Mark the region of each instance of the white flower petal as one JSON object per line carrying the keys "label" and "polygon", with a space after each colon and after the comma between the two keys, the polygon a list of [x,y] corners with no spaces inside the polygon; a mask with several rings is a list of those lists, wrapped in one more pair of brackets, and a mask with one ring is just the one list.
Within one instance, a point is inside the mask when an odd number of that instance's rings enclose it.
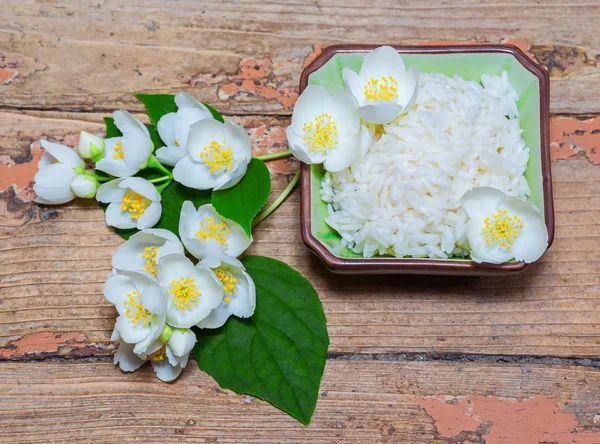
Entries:
{"label": "white flower petal", "polygon": [[309,122],[315,119],[315,117],[321,114],[326,113],[332,109],[332,101],[331,96],[327,90],[322,86],[316,85],[308,85],[299,97],[294,106],[292,118],[291,126],[297,134],[302,133],[302,128],[305,122]]}
{"label": "white flower petal", "polygon": [[160,219],[162,211],[162,205],[157,202],[152,202],[149,207],[145,209],[143,214],[137,221],[136,227],[141,230],[150,228],[154,226]]}
{"label": "white flower petal", "polygon": [[356,109],[352,100],[349,95],[341,91],[338,91],[332,95],[332,106],[333,108],[330,113],[337,126],[339,134],[349,132],[356,134],[360,131],[360,117]]}
{"label": "white flower petal", "polygon": [[167,359],[162,359],[164,360],[156,361],[152,360],[150,361],[155,372],[157,376],[161,381],[166,382],[170,382],[176,379],[180,374],[183,369],[179,366],[171,366]]}
{"label": "white flower petal", "polygon": [[75,195],[70,186],[72,181],[77,175],[73,169],[61,164],[55,164],[46,167],[38,171],[34,177],[34,184],[33,188],[37,195],[44,200],[53,204],[59,204],[67,202],[74,199]]}
{"label": "white flower petal", "polygon": [[498,203],[506,194],[494,188],[488,187],[477,187],[466,192],[461,198],[461,204],[469,216],[469,217],[482,219],[491,215],[494,211]]}
{"label": "white flower petal", "polygon": [[162,141],[168,146],[173,146],[177,148],[174,144],[176,138],[175,135],[175,129],[174,129],[176,117],[176,113],[172,112],[164,115],[160,118],[157,124],[157,130]]}
{"label": "white flower petal", "polygon": [[164,256],[159,262],[159,270],[157,275],[157,279],[160,285],[165,288],[170,288],[172,280],[178,280],[182,277],[189,276],[195,268],[193,264],[186,256],[182,255],[172,254],[173,255]]}
{"label": "white flower petal", "polygon": [[378,124],[386,124],[390,122],[402,111],[403,107],[394,102],[380,100],[371,104],[362,106],[358,108],[358,112],[363,120],[369,123]]}
{"label": "white flower petal", "polygon": [[130,213],[125,212],[120,209],[121,203],[117,202],[113,202],[108,205],[105,213],[106,217],[106,221],[107,225],[122,229],[137,228],[137,222],[130,217]]}
{"label": "white flower petal", "polygon": [[235,169],[228,173],[228,175],[223,174],[218,180],[213,189],[218,190],[230,188],[238,184],[245,174],[250,160],[248,157],[247,162],[239,163]]}
{"label": "white flower petal", "polygon": [[142,123],[137,120],[127,111],[115,111],[113,114],[115,124],[123,134],[122,143],[123,154],[124,156],[123,161],[128,168],[139,168],[147,162],[152,150],[152,145],[147,128]]}
{"label": "white flower petal", "polygon": [[125,179],[120,178],[102,184],[98,189],[96,194],[96,198],[99,202],[106,203],[117,202],[121,202],[127,190],[118,186]]}
{"label": "white flower petal", "polygon": [[314,153],[308,150],[307,144],[303,141],[301,136],[297,135],[293,130],[290,125],[286,130],[286,134],[290,150],[291,150],[293,155],[299,160],[307,164],[316,164],[321,163],[325,160],[325,155],[318,153]]}
{"label": "white flower petal", "polygon": [[76,176],[71,183],[70,187],[73,192],[79,197],[85,198],[92,197],[95,195],[97,189],[95,180],[87,175],[82,174]]}
{"label": "white flower petal", "polygon": [[44,153],[40,159],[38,163],[38,170],[41,170],[51,165],[55,164],[56,159],[50,154],[48,153]]}
{"label": "white flower petal", "polygon": [[222,327],[228,319],[233,313],[232,305],[229,303],[222,302],[219,306],[211,311],[209,315],[196,325],[198,328],[207,329],[214,329]]}
{"label": "white flower petal", "polygon": [[485,236],[482,232],[484,225],[483,219],[479,217],[470,219],[466,226],[466,232],[471,250],[471,258],[476,262],[484,262],[496,264],[505,262],[509,260],[513,257],[509,249],[495,245],[488,247],[486,241]]}
{"label": "white flower petal", "polygon": [[360,143],[361,141],[357,134],[351,133],[339,134],[339,144],[328,152],[324,162],[324,166],[327,171],[334,172],[338,172],[343,170],[350,166],[357,158],[360,152]]}
{"label": "white flower petal", "polygon": [[201,190],[213,189],[218,179],[210,173],[210,169],[204,164],[193,161],[189,156],[186,156],[177,163],[173,171],[174,180],[188,187]]}
{"label": "white flower petal", "polygon": [[[247,283],[247,288],[245,285],[241,287],[246,294],[241,293],[239,297],[235,297],[231,302],[233,305],[233,314],[238,317],[245,318],[251,317],[254,313],[256,306],[256,292],[255,285],[249,274],[242,270],[241,272],[246,279]],[[238,278],[239,283],[244,281],[240,278]]]}
{"label": "white flower petal", "polygon": [[547,248],[548,244],[548,234],[546,225],[542,220],[538,211],[532,207],[529,203],[515,197],[507,196],[499,201],[497,207],[500,210],[507,210],[509,215],[515,215],[519,217],[523,223],[523,228],[519,230],[519,234],[511,248],[511,253],[515,260],[530,263],[535,261],[541,257]]}
{"label": "white flower petal", "polygon": [[119,187],[125,189],[130,189],[135,192],[155,202],[160,202],[160,195],[157,190],[155,186],[147,180],[139,177],[131,177],[126,179],[119,183]]}
{"label": "white flower petal", "polygon": [[97,162],[96,163],[96,170],[102,171],[116,177],[127,177],[132,176],[138,172],[140,168],[129,168],[125,163],[123,159],[117,159],[114,157],[116,144],[120,141],[122,141],[122,137],[117,137],[113,138],[105,139],[105,144],[104,157]]}
{"label": "white flower petal", "polygon": [[181,357],[191,352],[194,346],[197,341],[195,334],[189,329],[186,330],[174,329],[171,338],[169,339],[168,344],[171,350],[176,357]]}
{"label": "white flower petal", "polygon": [[[125,315],[120,315],[117,319],[115,326],[121,336],[123,341],[130,344],[137,344],[147,338],[151,332],[149,326],[139,322],[133,324],[131,319],[130,319]],[[138,352],[134,346],[134,353]]]}
{"label": "white flower petal", "polygon": [[359,84],[364,87],[368,83],[371,78],[379,79],[383,76],[387,77],[392,75],[397,81],[406,72],[406,68],[401,56],[394,48],[387,46],[383,46],[376,49],[372,52],[365,55],[359,74]]}
{"label": "white flower petal", "polygon": [[180,146],[180,147],[168,145],[169,146],[162,147],[157,150],[155,154],[157,158],[161,164],[170,166],[174,166],[182,159],[187,156],[187,152]]}
{"label": "white flower petal", "polygon": [[175,95],[175,102],[179,109],[190,108],[196,108],[203,111],[206,115],[207,113],[207,118],[213,117],[210,111],[203,103],[199,101],[187,92],[181,92]]}
{"label": "white flower petal", "polygon": [[197,108],[180,108],[176,116],[174,131],[175,129],[175,137],[181,147],[187,147],[187,142],[191,126],[196,123],[202,120],[207,119],[213,120],[212,115],[208,110],[204,111]]}
{"label": "white flower petal", "polygon": [[[157,285],[146,287],[141,294],[140,301],[144,308],[148,310],[152,313],[158,315],[159,317],[166,314],[167,306],[167,295],[166,291]],[[161,329],[162,332],[162,326]]]}
{"label": "white flower petal", "polygon": [[398,79],[397,93],[398,97],[397,102],[403,106],[403,112],[407,112],[412,107],[416,101],[418,90],[419,69],[413,65],[409,70],[402,78]]}
{"label": "white flower petal", "polygon": [[151,241],[162,243],[165,241],[169,241],[173,243],[181,245],[179,238],[175,234],[170,231],[166,229],[157,228],[147,229],[137,234],[150,235],[156,238]]}
{"label": "white flower petal", "polygon": [[342,75],[344,82],[346,91],[350,94],[353,100],[355,107],[365,105],[366,101],[364,93],[360,86],[358,73],[348,68],[342,68]]}
{"label": "white flower petal", "polygon": [[190,128],[187,143],[187,148],[189,156],[194,160],[199,160],[202,152],[204,148],[209,146],[215,140],[219,142],[226,139],[225,125],[222,123],[213,119],[205,119],[193,124]]}
{"label": "white flower petal", "polygon": [[141,359],[133,353],[133,346],[125,343],[121,343],[118,348],[115,354],[114,359],[114,365],[118,364],[121,370],[127,372],[131,372],[136,370],[143,365],[146,361]]}
{"label": "white flower petal", "polygon": [[124,275],[116,274],[108,277],[105,282],[103,293],[106,299],[113,304],[120,314],[125,312],[124,303],[128,299],[127,294],[137,291],[137,289],[132,279]]}
{"label": "white flower petal", "polygon": [[85,163],[74,150],[67,146],[60,144],[50,142],[45,140],[40,141],[42,147],[54,158],[62,164],[68,168],[84,167]]}

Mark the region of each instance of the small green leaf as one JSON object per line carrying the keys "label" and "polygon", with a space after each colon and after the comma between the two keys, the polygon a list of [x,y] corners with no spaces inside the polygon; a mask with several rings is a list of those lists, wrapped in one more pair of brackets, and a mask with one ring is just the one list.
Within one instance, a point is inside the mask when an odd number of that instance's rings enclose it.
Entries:
{"label": "small green leaf", "polygon": [[260,160],[253,158],[250,162],[246,173],[240,182],[233,187],[227,189],[214,191],[212,197],[212,203],[217,212],[222,216],[232,220],[240,224],[244,229],[250,238],[252,221],[267,201],[270,192],[271,182],[269,170],[264,163]]}
{"label": "small green leaf", "polygon": [[205,103],[203,104],[206,106],[213,116],[215,120],[219,121],[222,123],[223,123],[225,122],[224,118],[221,113],[211,106]]}
{"label": "small green leaf", "polygon": [[162,117],[166,114],[173,112],[177,112],[178,108],[174,101],[175,96],[170,94],[134,94],[134,97],[138,98],[144,104],[151,122],[156,126],[161,117]]}
{"label": "small green leaf", "polygon": [[257,304],[254,315],[248,319],[230,318],[222,328],[216,330],[196,329],[198,341],[194,349],[194,355],[200,369],[211,375],[221,387],[260,398],[289,414],[304,424],[309,424],[316,405],[320,383],[323,374],[329,342],[324,311],[316,292],[308,280],[284,263],[267,257],[247,256],[242,261],[256,286]]}
{"label": "small green leaf", "polygon": [[160,221],[152,228],[163,228],[168,230],[179,236],[178,229],[181,209],[183,202],[188,200],[192,202],[196,208],[202,205],[210,203],[211,194],[211,190],[197,190],[189,188],[177,182],[173,181],[162,193],[161,197],[162,211],[162,215]]}
{"label": "small green leaf", "polygon": [[116,126],[112,117],[104,117],[103,119],[105,123],[106,127],[106,133],[105,138],[108,138],[119,137],[123,135],[120,130]]}

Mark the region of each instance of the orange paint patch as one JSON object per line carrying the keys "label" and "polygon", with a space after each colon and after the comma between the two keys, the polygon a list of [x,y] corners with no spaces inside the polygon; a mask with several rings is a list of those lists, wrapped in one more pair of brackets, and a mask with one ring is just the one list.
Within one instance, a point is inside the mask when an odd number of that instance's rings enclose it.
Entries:
{"label": "orange paint patch", "polygon": [[242,101],[248,98],[257,97],[278,102],[287,110],[291,109],[297,98],[295,87],[291,86],[284,86],[284,83],[287,79],[281,76],[277,76],[273,73],[272,62],[269,54],[265,54],[265,57],[261,59],[249,59],[243,60],[240,64],[240,72],[233,76],[224,78],[220,87],[218,87],[218,95],[221,100],[227,100],[231,98]]}
{"label": "orange paint patch", "polygon": [[8,347],[0,348],[0,360],[5,359],[18,359],[26,357],[28,355],[44,353],[57,353],[63,347],[76,348],[88,345],[86,336],[80,333],[70,332],[60,333],[42,332],[23,336],[17,340],[12,342]]}
{"label": "orange paint patch", "polygon": [[27,162],[18,164],[14,162],[14,160],[7,156],[0,156],[0,192],[5,191],[12,185],[18,190],[26,188],[33,179],[38,169],[37,165],[44,151],[37,143],[31,150],[33,158]]}
{"label": "orange paint patch", "polygon": [[304,67],[306,67],[310,65],[323,51],[323,43],[319,42],[314,45],[313,48],[312,52],[304,59]]}
{"label": "orange paint patch", "polygon": [[600,164],[600,117],[592,117],[588,119],[582,120],[572,117],[552,117],[550,124],[550,139],[551,157],[553,161],[570,157],[578,153],[582,153],[593,163]]}
{"label": "orange paint patch", "polygon": [[541,395],[528,400],[520,401],[489,396],[472,396],[453,399],[453,404],[438,398],[421,398],[419,403],[434,420],[439,434],[449,439],[464,431],[473,431],[485,422],[490,424],[489,433],[483,432],[482,437],[487,444],[504,444],[508,443],[537,444],[544,442],[559,444],[597,444],[600,440],[600,434],[584,430],[579,424],[574,414],[561,412],[553,399]]}
{"label": "orange paint patch", "polygon": [[536,61],[535,57],[534,56],[530,51],[532,46],[528,41],[523,38],[515,38],[511,39],[506,39],[502,41],[502,43],[507,44],[509,44],[517,47],[523,51],[531,60]]}

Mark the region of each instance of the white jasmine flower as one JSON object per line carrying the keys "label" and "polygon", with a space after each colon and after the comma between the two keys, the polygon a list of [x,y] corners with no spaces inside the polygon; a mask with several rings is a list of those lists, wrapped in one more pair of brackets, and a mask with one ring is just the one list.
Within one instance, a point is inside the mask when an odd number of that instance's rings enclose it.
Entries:
{"label": "white jasmine flower", "polygon": [[187,142],[187,155],[177,162],[173,171],[174,180],[194,189],[225,189],[236,185],[244,175],[251,158],[251,145],[249,137],[240,126],[228,121],[222,123],[213,119],[204,119],[190,126]]}
{"label": "white jasmine flower", "polygon": [[131,228],[144,229],[154,226],[160,218],[162,209],[160,195],[153,184],[142,178],[136,177],[118,179],[102,184],[97,191],[96,197],[98,201],[109,204],[106,213],[106,223],[111,226],[123,229]]}
{"label": "white jasmine flower", "polygon": [[399,115],[409,110],[415,102],[417,96],[419,71],[415,66],[411,67],[408,72],[402,59],[396,50],[388,46],[383,46],[366,55],[359,73],[346,68],[342,70],[346,91],[353,97],[361,118],[368,123],[379,124],[387,124]]}
{"label": "white jasmine flower", "polygon": [[134,345],[133,349],[134,353],[144,353],[150,345],[160,337],[166,322],[167,304],[167,296],[165,291],[157,285],[155,281],[144,275],[137,273],[124,273],[122,274],[114,274],[108,277],[104,286],[104,295],[110,302],[114,304],[119,314],[116,322],[115,329],[122,341]]}
{"label": "white jasmine flower", "polygon": [[177,237],[171,231],[163,229],[145,229],[133,235],[114,252],[112,259],[112,265],[116,270],[133,271],[145,274],[151,277],[156,277],[158,269],[158,261],[163,257],[169,254],[184,254],[183,246]]}
{"label": "white jasmine flower", "polygon": [[103,156],[105,145],[104,138],[91,134],[81,130],[78,149],[81,156],[86,159],[92,159],[95,161],[99,160]]}
{"label": "white jasmine flower", "polygon": [[219,258],[205,258],[199,264],[199,266],[212,268],[223,284],[224,290],[224,298],[220,305],[211,312],[209,316],[196,325],[201,328],[220,328],[232,314],[238,317],[247,318],[253,315],[256,305],[256,292],[254,283],[250,275],[246,273],[243,264],[238,260],[234,258],[224,256]]}
{"label": "white jasmine flower", "polygon": [[162,141],[167,145],[156,150],[156,158],[163,164],[173,166],[180,160],[187,155],[187,142],[190,126],[198,121],[207,119],[212,120],[214,117],[207,107],[189,94],[185,92],[180,92],[175,97],[175,102],[178,107],[178,111],[174,113],[169,113],[160,118],[157,124],[157,129]]}
{"label": "white jasmine flower", "polygon": [[96,195],[96,191],[100,184],[92,177],[84,174],[80,174],[75,177],[71,183],[71,188],[75,195],[79,197],[86,198],[92,198]]}
{"label": "white jasmine flower", "polygon": [[68,202],[74,199],[76,195],[71,186],[74,179],[80,174],[84,173],[84,161],[70,148],[64,145],[49,142],[45,140],[41,140],[41,145],[46,151],[38,163],[39,170],[34,177],[34,184],[33,188],[37,195],[35,202],[46,204],[60,204]]}
{"label": "white jasmine flower", "polygon": [[182,206],[179,223],[179,233],[182,241],[188,251],[199,260],[211,256],[220,256],[225,255],[236,257],[246,250],[252,242],[252,237],[248,238],[243,228],[237,223],[229,219],[220,216],[211,204],[202,205],[196,210],[191,201],[185,201]]}
{"label": "white jasmine flower", "polygon": [[348,167],[360,153],[360,140],[358,136],[360,128],[360,117],[348,95],[339,91],[331,95],[323,86],[309,85],[300,96],[294,107],[291,125],[287,128],[286,133],[290,148],[296,158],[307,164],[324,164],[325,169],[332,172],[340,171]]}
{"label": "white jasmine flower", "polygon": [[135,175],[139,170],[146,167],[153,148],[153,145],[148,130],[144,124],[136,119],[128,111],[115,111],[113,115],[115,124],[124,136],[110,138],[105,140],[104,157],[96,163],[96,169],[117,177],[127,177]]}
{"label": "white jasmine flower", "polygon": [[540,258],[548,246],[548,232],[537,208],[529,203],[516,197],[510,196],[494,188],[480,187],[468,191],[461,199],[462,204],[470,218],[466,227],[466,232],[471,250],[471,258],[477,262],[502,263],[514,258],[515,260],[530,263]]}
{"label": "white jasmine flower", "polygon": [[188,328],[198,323],[208,316],[212,310],[218,306],[223,299],[223,284],[212,270],[194,266],[187,257],[177,254],[172,254],[162,257],[158,262],[158,268],[157,279],[159,283],[168,293],[167,321],[169,325],[179,328]]}
{"label": "white jasmine flower", "polygon": [[[118,364],[121,370],[128,372],[135,371],[146,362],[150,362],[158,378],[164,382],[170,382],[176,379],[187,364],[190,353],[196,341],[195,335],[189,330],[183,330],[177,329],[172,331],[172,334],[167,343],[160,340],[155,341],[148,349],[146,353],[136,354],[133,350],[133,346],[121,341],[114,358],[114,364]],[[183,352],[178,356],[176,352]]]}

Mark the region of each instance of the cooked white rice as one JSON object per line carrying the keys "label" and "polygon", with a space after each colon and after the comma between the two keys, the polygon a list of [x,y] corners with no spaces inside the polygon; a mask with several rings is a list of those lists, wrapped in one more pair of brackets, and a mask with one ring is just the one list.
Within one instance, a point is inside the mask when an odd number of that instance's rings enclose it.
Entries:
{"label": "cooked white rice", "polygon": [[417,101],[411,110],[384,127],[384,133],[376,136],[370,147],[346,170],[336,173],[326,173],[322,182],[321,196],[328,205],[327,223],[342,236],[342,245],[365,257],[384,255],[441,258],[467,255],[465,229],[466,213],[458,202],[463,194],[473,187],[490,186],[522,198],[531,193],[523,175],[527,166],[529,151],[522,137],[516,101],[518,97],[504,71],[501,76],[481,76],[481,84],[465,80],[457,75],[452,78],[436,73],[420,75]]}

